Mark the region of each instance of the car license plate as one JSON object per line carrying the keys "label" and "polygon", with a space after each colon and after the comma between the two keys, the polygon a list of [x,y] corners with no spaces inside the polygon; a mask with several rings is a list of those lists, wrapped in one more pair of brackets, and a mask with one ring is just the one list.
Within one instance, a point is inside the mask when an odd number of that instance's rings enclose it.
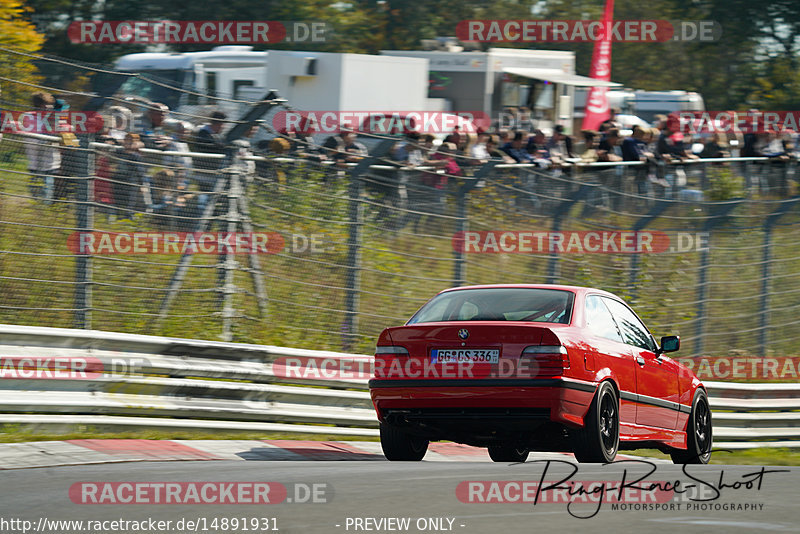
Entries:
{"label": "car license plate", "polygon": [[435,363],[499,363],[499,349],[431,349],[431,360]]}

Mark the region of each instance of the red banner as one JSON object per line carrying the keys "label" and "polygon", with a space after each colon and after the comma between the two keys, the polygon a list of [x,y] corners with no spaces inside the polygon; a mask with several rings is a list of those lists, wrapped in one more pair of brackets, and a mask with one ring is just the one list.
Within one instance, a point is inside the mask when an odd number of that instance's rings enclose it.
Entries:
{"label": "red banner", "polygon": [[[587,97],[585,112],[582,129],[597,130],[600,124],[610,117],[607,95],[607,87],[592,87]],[[590,77],[605,81],[610,81],[611,69],[611,41],[612,37],[610,32],[605,32],[602,39],[596,41],[594,46]],[[604,27],[608,27],[613,19],[614,0],[607,0],[602,21]]]}

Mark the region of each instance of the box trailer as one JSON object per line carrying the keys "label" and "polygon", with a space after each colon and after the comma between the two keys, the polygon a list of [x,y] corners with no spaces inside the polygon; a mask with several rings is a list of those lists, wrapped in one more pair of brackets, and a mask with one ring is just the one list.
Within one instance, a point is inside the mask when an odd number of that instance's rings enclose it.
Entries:
{"label": "box trailer", "polygon": [[254,51],[248,46],[219,46],[210,51],[179,53],[139,53],[122,56],[115,63],[116,70],[144,75],[126,80],[118,93],[141,97],[167,104],[172,109],[183,113],[204,115],[210,107],[220,108],[232,117],[240,116],[249,102],[258,101],[271,90],[276,90],[293,108],[301,110],[365,111],[380,110],[425,110],[427,102],[428,64],[427,59],[377,56],[357,54],[291,51]]}

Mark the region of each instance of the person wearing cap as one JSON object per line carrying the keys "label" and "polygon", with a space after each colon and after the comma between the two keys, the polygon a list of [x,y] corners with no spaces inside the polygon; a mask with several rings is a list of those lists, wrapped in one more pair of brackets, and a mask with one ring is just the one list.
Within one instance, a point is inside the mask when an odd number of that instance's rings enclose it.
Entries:
{"label": "person wearing cap", "polygon": [[[222,110],[214,110],[209,117],[209,122],[197,128],[191,138],[191,149],[196,152],[215,154],[226,154],[228,146],[222,133],[227,116]],[[207,193],[214,190],[219,176],[218,170],[223,168],[225,164],[225,159],[196,158],[194,178],[197,185],[201,192]],[[208,201],[208,195],[202,193],[198,198],[198,208],[201,212]]]}

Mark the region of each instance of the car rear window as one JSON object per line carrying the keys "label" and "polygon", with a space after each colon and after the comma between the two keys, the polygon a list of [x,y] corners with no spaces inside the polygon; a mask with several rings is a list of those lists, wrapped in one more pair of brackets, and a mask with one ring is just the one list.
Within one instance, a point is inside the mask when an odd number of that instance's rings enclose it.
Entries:
{"label": "car rear window", "polygon": [[406,324],[451,321],[524,321],[568,324],[571,318],[574,296],[572,292],[564,290],[532,288],[485,288],[449,291],[438,295],[426,303]]}

